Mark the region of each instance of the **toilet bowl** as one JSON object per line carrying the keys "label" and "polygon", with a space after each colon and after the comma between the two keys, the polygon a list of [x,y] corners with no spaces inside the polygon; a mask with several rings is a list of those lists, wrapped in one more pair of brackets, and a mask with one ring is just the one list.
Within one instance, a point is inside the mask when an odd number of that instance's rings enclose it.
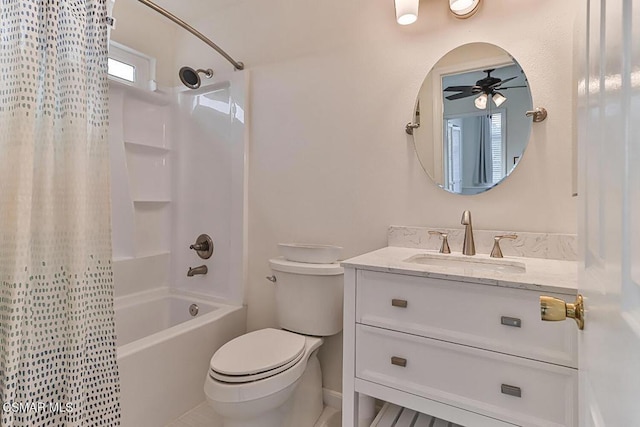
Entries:
{"label": "toilet bowl", "polygon": [[[257,427],[312,426],[322,411],[322,394],[321,373],[316,354],[323,342],[321,338],[307,337],[282,330],[270,329],[263,329],[242,336],[226,344],[213,356],[205,386],[205,392],[208,402],[223,419],[225,427]],[[295,394],[298,389],[303,391],[316,390],[320,392],[304,398],[304,408],[295,405]]]}
{"label": "toilet bowl", "polygon": [[328,336],[340,332],[342,325],[342,269],[336,264],[307,264],[275,259],[270,264],[276,278],[276,300],[280,326],[288,330],[269,328],[251,332],[228,342],[213,355],[204,388],[208,403],[222,417],[224,427],[313,427],[323,411],[322,375],[317,353],[324,340],[319,336]]}

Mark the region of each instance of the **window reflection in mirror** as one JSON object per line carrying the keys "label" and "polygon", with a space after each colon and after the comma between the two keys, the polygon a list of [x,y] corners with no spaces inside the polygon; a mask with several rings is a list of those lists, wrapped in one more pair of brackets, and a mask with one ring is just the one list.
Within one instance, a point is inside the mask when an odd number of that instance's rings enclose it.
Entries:
{"label": "window reflection in mirror", "polygon": [[532,108],[531,94],[526,76],[519,65],[507,52],[496,46],[484,43],[474,43],[456,48],[443,57],[432,69],[423,83],[416,103],[415,122],[420,124],[420,128],[414,130],[414,143],[418,157],[425,171],[435,183],[450,192],[457,194],[476,194],[490,189],[504,180],[516,166],[528,143],[531,129],[531,119],[524,114]]}

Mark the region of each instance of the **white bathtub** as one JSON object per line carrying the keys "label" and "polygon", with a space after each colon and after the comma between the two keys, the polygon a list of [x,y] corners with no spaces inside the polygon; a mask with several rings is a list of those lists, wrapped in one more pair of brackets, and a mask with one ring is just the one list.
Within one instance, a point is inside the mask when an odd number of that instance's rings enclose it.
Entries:
{"label": "white bathtub", "polygon": [[[171,290],[167,288],[159,288],[147,292],[116,298],[115,302],[118,357],[121,387],[122,427],[161,427],[205,400],[203,386],[211,357],[218,348],[228,341],[246,332],[246,311],[244,307],[220,304],[204,296]],[[196,303],[200,312],[194,317],[189,312],[190,305]]]}

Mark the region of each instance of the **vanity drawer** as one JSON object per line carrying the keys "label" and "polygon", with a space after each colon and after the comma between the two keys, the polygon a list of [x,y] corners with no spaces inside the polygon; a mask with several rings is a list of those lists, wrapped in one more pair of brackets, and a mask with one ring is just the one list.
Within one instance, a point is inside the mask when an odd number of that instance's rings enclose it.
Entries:
{"label": "vanity drawer", "polygon": [[356,377],[367,381],[402,390],[429,399],[523,426],[550,427],[575,427],[577,423],[577,370],[432,339],[363,325],[356,325]]}
{"label": "vanity drawer", "polygon": [[356,322],[495,351],[571,367],[577,367],[577,327],[573,321],[557,322],[543,322],[540,318],[539,296],[545,294],[569,301],[571,297],[565,295],[422,277],[358,270],[356,297]]}

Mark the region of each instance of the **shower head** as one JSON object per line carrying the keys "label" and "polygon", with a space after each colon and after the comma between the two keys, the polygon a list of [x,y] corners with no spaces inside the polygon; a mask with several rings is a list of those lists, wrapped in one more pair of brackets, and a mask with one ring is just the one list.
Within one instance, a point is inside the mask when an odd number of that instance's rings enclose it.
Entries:
{"label": "shower head", "polygon": [[191,89],[198,89],[201,85],[201,81],[199,73],[203,73],[206,78],[211,78],[214,74],[212,69],[198,69],[196,70],[190,67],[184,66],[179,71],[179,75],[180,79],[184,85]]}

